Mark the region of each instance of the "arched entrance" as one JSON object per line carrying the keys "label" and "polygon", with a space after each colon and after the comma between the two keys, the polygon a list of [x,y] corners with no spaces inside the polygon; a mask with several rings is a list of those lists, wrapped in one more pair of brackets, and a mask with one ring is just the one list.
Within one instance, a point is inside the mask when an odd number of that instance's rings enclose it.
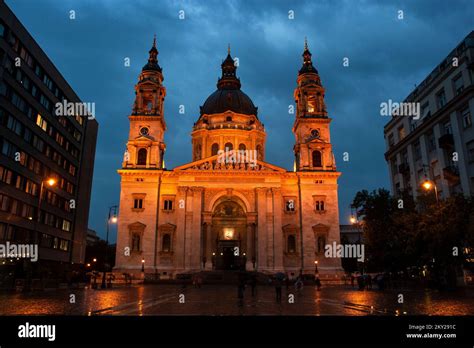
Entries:
{"label": "arched entrance", "polygon": [[212,232],[215,237],[215,269],[220,270],[234,270],[245,269],[246,257],[245,253],[246,247],[246,234],[247,218],[243,206],[235,200],[226,199],[216,203],[212,216]]}

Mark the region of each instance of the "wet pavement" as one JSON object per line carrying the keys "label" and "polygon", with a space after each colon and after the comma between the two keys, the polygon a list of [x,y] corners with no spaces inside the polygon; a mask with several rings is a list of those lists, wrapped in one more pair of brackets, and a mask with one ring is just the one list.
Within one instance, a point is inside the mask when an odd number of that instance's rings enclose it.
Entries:
{"label": "wet pavement", "polygon": [[[237,287],[230,285],[203,285],[201,289],[190,286],[184,289],[179,285],[139,285],[100,290],[88,289],[60,290],[44,292],[34,292],[29,294],[17,293],[0,293],[0,315],[52,315],[56,314],[73,315],[309,315],[313,316],[326,315],[346,315],[350,316],[381,315],[472,315],[474,311],[474,288],[462,288],[452,292],[439,292],[435,290],[406,289],[400,290],[368,290],[360,291],[347,285],[327,286],[318,291],[312,286],[307,286],[299,293],[292,287],[288,290],[284,287],[282,293],[282,303],[276,303],[275,288],[268,286],[258,286],[256,296],[252,296],[250,287],[245,290],[244,299],[240,303],[237,297]],[[399,294],[403,295],[403,303],[399,303]],[[75,295],[75,303],[71,303],[71,295]]]}

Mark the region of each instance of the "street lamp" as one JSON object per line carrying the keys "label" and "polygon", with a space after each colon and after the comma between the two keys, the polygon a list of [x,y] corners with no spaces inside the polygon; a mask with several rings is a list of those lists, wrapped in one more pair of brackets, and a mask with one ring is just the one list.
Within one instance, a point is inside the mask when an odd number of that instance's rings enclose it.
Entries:
{"label": "street lamp", "polygon": [[316,260],[314,261],[315,267],[315,275],[318,274],[318,261]]}
{"label": "street lamp", "polygon": [[144,267],[145,261],[145,259],[142,259],[141,263],[142,261],[142,266],[141,271],[144,272],[145,271]]}
{"label": "street lamp", "polygon": [[105,256],[103,268],[103,275],[102,279],[101,286],[102,289],[106,288],[106,278],[108,255],[108,244],[109,230],[109,226],[110,222],[115,223],[117,222],[117,210],[118,206],[114,204],[114,206],[109,207],[109,211],[108,216],[106,223],[106,237]]}
{"label": "street lamp", "polygon": [[[432,191],[430,190],[434,188],[435,197],[436,199],[436,203],[439,204],[439,199],[437,186],[435,181],[430,179],[430,178],[434,178],[433,166],[429,165],[423,165],[423,169],[425,172],[425,180],[422,182],[421,187],[427,191]],[[427,167],[429,172],[429,178],[426,171],[426,170]]]}
{"label": "street lamp", "polygon": [[[55,186],[57,181],[52,177],[47,178],[43,177],[41,181],[37,209],[37,215],[34,221],[34,231],[36,232],[34,236],[35,243],[38,244],[38,235],[37,226],[41,219],[41,205],[43,197],[43,193],[45,184],[50,187]],[[26,283],[23,291],[30,291],[30,285],[31,271],[29,262],[32,260],[25,258],[23,264],[26,269]],[[32,220],[32,218],[29,219]]]}

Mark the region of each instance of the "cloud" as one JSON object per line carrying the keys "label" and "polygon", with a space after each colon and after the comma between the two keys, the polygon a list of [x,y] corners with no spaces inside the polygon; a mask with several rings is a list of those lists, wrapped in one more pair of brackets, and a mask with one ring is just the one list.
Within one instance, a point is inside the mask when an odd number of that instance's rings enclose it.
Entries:
{"label": "cloud", "polygon": [[[402,100],[472,29],[473,2],[460,0],[451,2],[426,0],[389,2],[369,1],[180,1],[96,1],[14,0],[8,4],[82,99],[96,102],[100,126],[94,177],[90,226],[103,235],[103,222],[109,205],[119,202],[120,179],[116,171],[120,166],[128,134],[128,119],[134,96],[134,86],[141,68],[146,62],[153,35],[157,34],[160,65],[163,69],[167,91],[165,114],[168,129],[165,139],[167,145],[166,162],[168,169],[191,160],[191,129],[199,114],[199,107],[215,89],[221,62],[225,57],[228,42],[241,63],[238,72],[244,90],[259,108],[259,115],[267,130],[267,161],[292,170],[294,138],[291,129],[293,119],[288,113],[288,105],[292,103],[297,74],[301,64],[304,37],[307,36],[316,66],[326,89],[326,102],[332,119],[331,130],[338,169],[342,171],[339,188],[341,222],[346,223],[350,201],[358,190],[389,186],[382,126],[388,121],[379,115],[379,103],[387,99]],[[350,152],[350,162],[342,162],[342,152]],[[125,57],[130,57],[132,65],[129,69],[122,64]],[[397,10],[404,10],[404,20],[397,20]],[[342,67],[343,57],[349,57],[350,67]],[[69,20],[70,9],[76,10],[76,20]],[[186,109],[185,115],[179,115],[178,108],[182,103]],[[186,20],[180,20],[178,16],[180,10],[185,10]],[[294,10],[295,20],[288,19],[289,10]]]}

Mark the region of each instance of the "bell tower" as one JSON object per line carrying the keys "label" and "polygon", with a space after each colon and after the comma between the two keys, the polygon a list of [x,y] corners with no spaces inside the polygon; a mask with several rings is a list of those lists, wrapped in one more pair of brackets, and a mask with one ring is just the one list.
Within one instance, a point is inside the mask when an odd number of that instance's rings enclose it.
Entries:
{"label": "bell tower", "polygon": [[156,47],[156,35],[152,47],[149,52],[149,58],[147,64],[143,67],[139,76],[139,80],[135,87],[135,99],[131,115],[129,116],[130,126],[129,136],[124,155],[122,166],[124,168],[149,168],[162,169],[165,149],[164,136],[166,129],[166,124],[164,118],[164,99],[166,95],[166,89],[162,83],[164,79],[162,73],[162,69],[159,65],[157,59],[158,51]]}
{"label": "bell tower", "polygon": [[295,143],[294,147],[295,159],[295,171],[335,171],[336,167],[331,145],[329,125],[332,120],[328,117],[324,99],[324,95],[325,91],[322,85],[317,69],[313,66],[312,59],[312,55],[309,50],[306,38],[305,41],[303,59],[303,65],[298,74],[297,82],[297,86],[294,92],[294,96],[296,105],[296,116],[292,131],[295,136]]}

